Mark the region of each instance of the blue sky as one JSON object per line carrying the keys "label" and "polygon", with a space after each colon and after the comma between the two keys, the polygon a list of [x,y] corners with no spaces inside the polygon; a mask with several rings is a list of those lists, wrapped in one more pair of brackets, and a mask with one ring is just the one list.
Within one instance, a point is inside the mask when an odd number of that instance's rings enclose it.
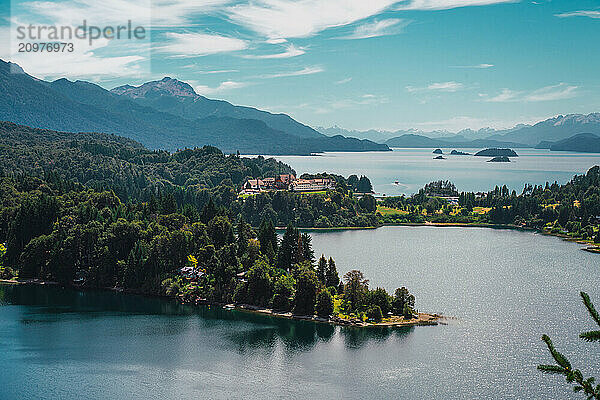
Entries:
{"label": "blue sky", "polygon": [[[202,95],[291,115],[305,124],[327,126],[336,124],[350,129],[451,129],[511,126],[519,122],[532,122],[559,114],[600,112],[600,53],[596,47],[600,40],[600,1],[415,0],[253,0],[249,1],[197,0],[117,0],[5,1],[0,2],[4,23],[0,28],[1,39],[12,46],[2,49],[1,57],[21,64],[27,72],[45,79],[67,78],[91,80],[107,88],[126,83],[136,84],[169,76],[188,82]],[[16,54],[14,31],[19,24],[79,25],[83,19],[98,26],[119,25],[130,19],[148,30],[147,40],[135,41],[98,40],[92,45],[77,43],[73,54]]]}

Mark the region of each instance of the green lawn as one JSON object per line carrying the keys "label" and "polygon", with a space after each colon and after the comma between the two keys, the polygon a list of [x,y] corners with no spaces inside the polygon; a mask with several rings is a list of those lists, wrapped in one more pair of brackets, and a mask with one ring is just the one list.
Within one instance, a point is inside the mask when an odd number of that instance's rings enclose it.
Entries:
{"label": "green lawn", "polygon": [[382,205],[377,205],[377,212],[378,212],[385,216],[387,215],[391,216],[396,215],[405,215],[409,214],[409,212],[389,207],[381,206]]}

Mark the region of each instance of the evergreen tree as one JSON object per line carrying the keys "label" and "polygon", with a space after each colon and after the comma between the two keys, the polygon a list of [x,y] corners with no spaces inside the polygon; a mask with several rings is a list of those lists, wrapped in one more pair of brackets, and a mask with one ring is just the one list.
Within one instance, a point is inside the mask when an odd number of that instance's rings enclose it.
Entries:
{"label": "evergreen tree", "polygon": [[124,267],[122,283],[125,288],[139,288],[143,279],[145,260],[146,254],[146,250],[141,241],[137,241],[128,256]]}
{"label": "evergreen tree", "polygon": [[360,193],[371,193],[373,192],[373,188],[371,182],[368,177],[364,176],[361,176],[358,183],[357,191]]}
{"label": "evergreen tree", "polygon": [[328,264],[325,275],[325,286],[328,287],[337,287],[340,283],[340,281],[338,273],[334,259],[330,257],[328,261]]}
{"label": "evergreen tree", "polygon": [[[593,399],[600,400],[600,385],[594,385],[595,379],[592,377],[585,379],[580,369],[574,369],[568,359],[562,354],[556,350],[551,340],[547,335],[543,335],[542,339],[546,344],[552,357],[556,364],[548,365],[539,365],[538,368],[542,372],[550,374],[559,374],[565,376],[567,383],[576,385],[572,388],[576,392],[583,392],[587,399]],[[593,321],[600,327],[600,317],[589,297],[585,292],[580,292],[584,304]],[[600,330],[581,333],[580,338],[589,342],[600,342]]]}
{"label": "evergreen tree", "polygon": [[239,221],[237,228],[237,236],[238,256],[242,256],[246,252],[248,248],[248,241],[251,237],[250,227],[244,220],[243,216],[240,216]]}
{"label": "evergreen tree", "polygon": [[325,290],[321,290],[318,295],[317,298],[316,308],[316,312],[319,317],[325,318],[329,318],[330,315],[333,314],[334,308],[333,298],[329,291]]}
{"label": "evergreen tree", "polygon": [[282,241],[277,256],[277,265],[278,267],[287,271],[291,270],[292,265],[297,262],[298,254],[298,245],[301,240],[298,229],[290,223],[287,228],[283,236]]}
{"label": "evergreen tree", "polygon": [[302,253],[301,260],[297,260],[297,262],[308,261],[312,265],[314,265],[315,259],[314,255],[314,251],[312,248],[312,237],[307,233],[301,234]]}
{"label": "evergreen tree", "polygon": [[404,287],[396,289],[394,296],[394,298],[392,301],[392,309],[394,314],[400,316],[405,314],[405,306],[408,306],[410,310],[414,309],[415,303],[415,299],[414,295],[410,294],[408,290]]}
{"label": "evergreen tree", "polygon": [[310,316],[314,315],[316,296],[319,284],[315,271],[310,269],[303,269],[298,278],[297,283],[297,287],[294,302],[294,313],[298,315],[305,315]]}
{"label": "evergreen tree", "polygon": [[211,196],[208,202],[203,208],[200,217],[200,219],[204,224],[208,224],[217,214],[217,210],[213,200]]}
{"label": "evergreen tree", "polygon": [[275,228],[271,219],[263,219],[261,222],[258,233],[258,237],[260,244],[260,251],[269,258],[272,262],[277,251],[278,247],[278,240]]}
{"label": "evergreen tree", "polygon": [[160,213],[166,215],[170,214],[178,212],[177,211],[177,204],[174,196],[171,192],[165,196],[162,196],[160,204]]}
{"label": "evergreen tree", "polygon": [[327,287],[326,283],[327,264],[327,260],[323,254],[322,254],[318,261],[316,273],[319,280],[322,284],[323,285]]}

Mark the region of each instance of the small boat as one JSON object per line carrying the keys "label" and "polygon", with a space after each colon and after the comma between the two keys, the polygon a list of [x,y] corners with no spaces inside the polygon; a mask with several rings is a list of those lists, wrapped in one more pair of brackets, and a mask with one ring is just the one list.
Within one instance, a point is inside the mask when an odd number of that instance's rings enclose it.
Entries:
{"label": "small boat", "polygon": [[395,181],[394,184],[399,185],[399,181]]}

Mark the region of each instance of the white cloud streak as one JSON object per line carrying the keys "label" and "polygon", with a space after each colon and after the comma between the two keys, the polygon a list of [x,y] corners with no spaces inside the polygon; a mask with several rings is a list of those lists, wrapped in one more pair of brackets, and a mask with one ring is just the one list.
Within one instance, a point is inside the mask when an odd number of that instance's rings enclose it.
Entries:
{"label": "white cloud streak", "polygon": [[569,99],[577,96],[577,86],[571,86],[561,82],[560,84],[548,86],[532,91],[516,91],[505,88],[500,93],[495,96],[489,97],[485,94],[479,94],[485,102],[505,103],[510,102],[539,102],[560,100]]}
{"label": "white cloud streak", "polygon": [[519,0],[405,0],[400,2],[401,3],[394,8],[397,10],[442,10],[472,6],[481,6],[505,3],[512,3],[519,2]]}
{"label": "white cloud streak", "polygon": [[425,87],[406,86],[406,90],[411,93],[424,92],[455,92],[464,88],[464,84],[452,81],[447,82],[442,82],[432,83]]}
{"label": "white cloud streak", "polygon": [[167,44],[157,48],[158,51],[173,54],[177,57],[186,57],[203,56],[212,54],[232,52],[247,49],[249,45],[247,41],[231,37],[201,33],[181,33],[169,32],[166,34]]}
{"label": "white cloud streak", "polygon": [[228,7],[225,12],[233,22],[246,27],[270,39],[294,38],[309,37],[329,28],[348,25],[376,15],[387,9],[397,2],[397,0],[307,0],[257,0],[252,2]]}
{"label": "white cloud streak", "polygon": [[263,75],[259,78],[265,79],[276,78],[289,77],[309,75],[319,73],[324,71],[324,68],[320,66],[309,66],[311,67],[306,67],[300,70],[288,72],[279,73]]}
{"label": "white cloud streak", "polygon": [[340,39],[362,39],[393,35],[401,33],[403,30],[411,21],[395,18],[391,18],[389,19],[380,20],[367,23],[357,26],[352,34],[338,38]]}
{"label": "white cloud streak", "polygon": [[291,44],[287,46],[285,51],[280,53],[261,55],[247,55],[243,56],[244,58],[255,59],[279,59],[290,58],[302,55],[306,53],[305,48],[297,47]]}
{"label": "white cloud streak", "polygon": [[204,85],[199,84],[195,81],[191,81],[194,85],[194,89],[198,94],[205,95],[209,95],[218,94],[223,92],[232,90],[244,87],[249,84],[243,82],[229,81],[225,81],[220,84],[216,87],[211,87]]}
{"label": "white cloud streak", "polygon": [[348,78],[342,79],[335,82],[334,83],[338,85],[349,83],[349,82],[353,80],[352,79],[351,77]]}
{"label": "white cloud streak", "polygon": [[600,11],[590,11],[580,10],[582,11],[578,11],[568,12],[554,15],[560,18],[577,17],[587,17],[595,19],[600,19]]}

